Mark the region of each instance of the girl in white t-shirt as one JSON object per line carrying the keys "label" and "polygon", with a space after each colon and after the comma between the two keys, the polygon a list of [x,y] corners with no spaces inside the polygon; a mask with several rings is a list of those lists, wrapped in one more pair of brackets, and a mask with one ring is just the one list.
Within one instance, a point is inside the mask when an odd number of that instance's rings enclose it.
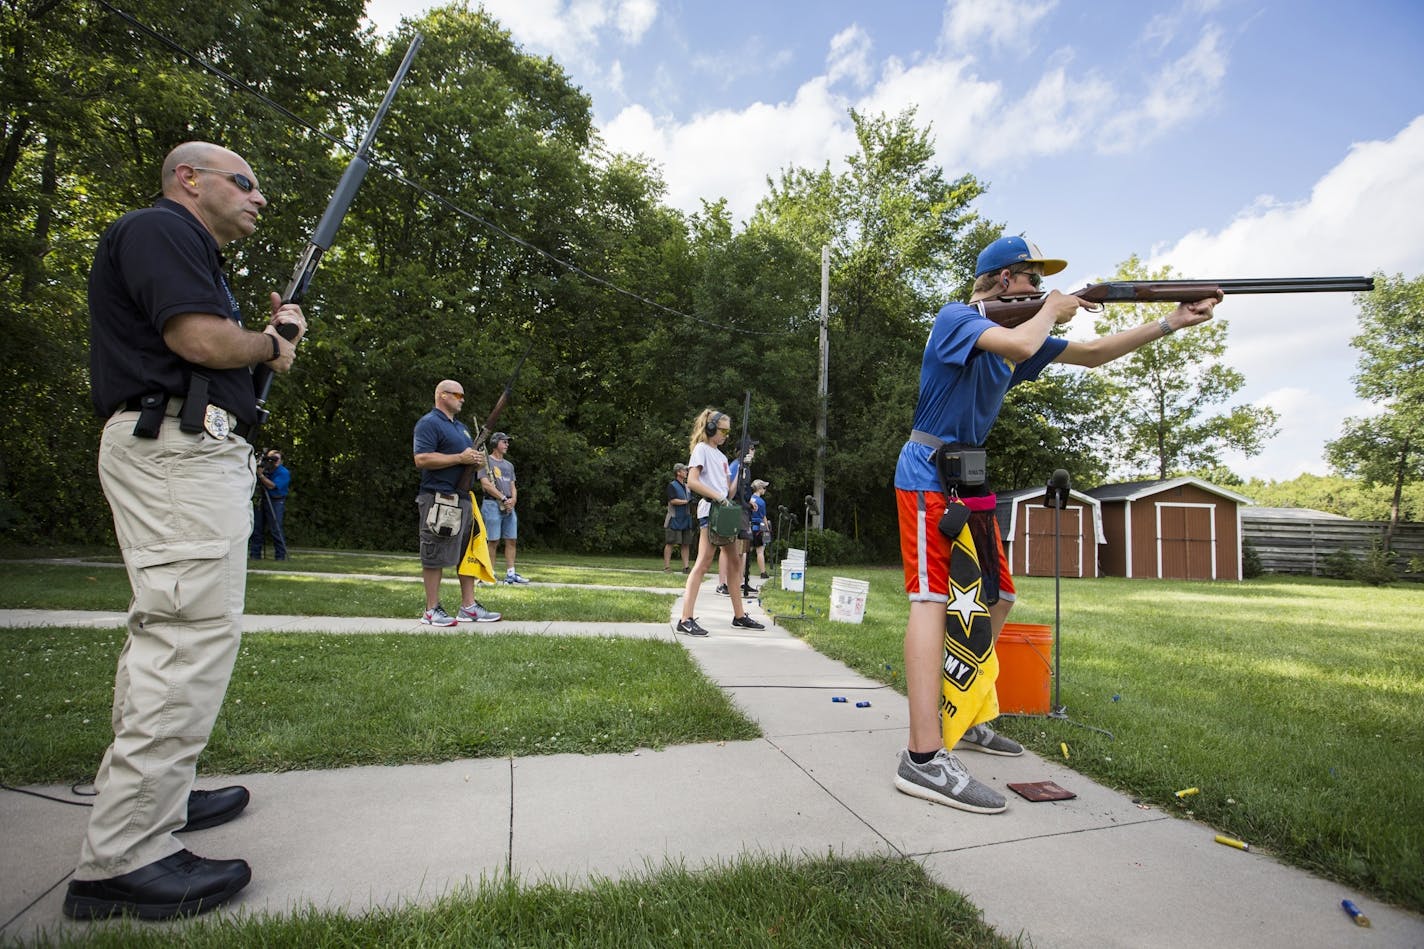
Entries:
{"label": "girl in white t-shirt", "polygon": [[[701,412],[694,423],[689,443],[690,455],[687,486],[690,492],[700,498],[697,508],[700,537],[697,559],[686,580],[681,619],[676,625],[676,631],[689,635],[705,636],[708,632],[699,625],[693,615],[699,590],[716,550],[710,539],[707,523],[711,504],[735,503],[728,498],[730,477],[728,461],[719,448],[728,440],[731,423],[731,417],[709,407]],[[732,625],[739,628],[764,629],[764,625],[746,615],[738,583],[729,586],[734,614]],[[742,568],[739,545],[732,544],[724,548],[723,558],[731,557],[732,576],[742,576]]]}

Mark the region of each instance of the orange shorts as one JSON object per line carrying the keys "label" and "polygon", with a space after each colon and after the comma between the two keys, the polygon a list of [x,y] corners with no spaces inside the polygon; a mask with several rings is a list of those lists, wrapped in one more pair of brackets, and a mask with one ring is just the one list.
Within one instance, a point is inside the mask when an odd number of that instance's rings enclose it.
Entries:
{"label": "orange shorts", "polygon": [[[911,601],[948,602],[948,569],[951,543],[937,528],[946,508],[946,502],[942,493],[896,489],[901,549],[906,591]],[[1000,599],[1011,602],[1017,597],[996,520],[994,530],[1000,574]]]}

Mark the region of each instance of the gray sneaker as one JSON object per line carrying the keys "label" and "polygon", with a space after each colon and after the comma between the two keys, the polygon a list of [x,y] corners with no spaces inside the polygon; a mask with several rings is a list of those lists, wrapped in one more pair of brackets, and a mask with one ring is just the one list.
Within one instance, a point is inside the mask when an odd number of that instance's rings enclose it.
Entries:
{"label": "gray sneaker", "polygon": [[1004,797],[972,777],[957,758],[943,749],[939,750],[931,761],[923,765],[914,764],[907,749],[901,751],[894,785],[903,793],[970,812],[989,814],[1002,812],[1007,808]]}
{"label": "gray sneaker", "polygon": [[487,609],[476,601],[470,607],[462,606],[457,613],[456,619],[460,622],[474,622],[478,623],[497,622],[502,618],[502,614]]}
{"label": "gray sneaker", "polygon": [[962,748],[1002,756],[1021,756],[1024,752],[1023,747],[1018,743],[993,731],[987,723],[982,723],[969,729],[956,745],[956,751]]}
{"label": "gray sneaker", "polygon": [[424,612],[421,621],[423,625],[442,627],[449,627],[457,625],[457,621],[446,613],[442,605],[438,605]]}

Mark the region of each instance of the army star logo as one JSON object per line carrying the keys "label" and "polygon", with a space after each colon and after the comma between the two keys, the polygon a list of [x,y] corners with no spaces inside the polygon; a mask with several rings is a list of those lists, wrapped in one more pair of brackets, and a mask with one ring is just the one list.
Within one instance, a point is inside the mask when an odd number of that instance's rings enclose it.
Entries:
{"label": "army star logo", "polygon": [[980,599],[980,591],[982,587],[982,579],[976,579],[971,585],[962,588],[951,580],[949,585],[953,591],[953,599],[947,604],[946,613],[958,613],[962,625],[966,630],[970,628],[973,616],[977,613],[988,614],[988,610],[982,603]]}

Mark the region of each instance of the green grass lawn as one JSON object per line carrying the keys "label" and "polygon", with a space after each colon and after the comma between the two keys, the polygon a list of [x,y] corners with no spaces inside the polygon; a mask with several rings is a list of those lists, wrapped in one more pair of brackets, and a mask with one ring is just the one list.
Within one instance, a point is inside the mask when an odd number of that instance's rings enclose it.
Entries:
{"label": "green grass lawn", "polygon": [[235,919],[205,917],[176,929],[128,922],[83,931],[85,946],[137,947],[182,945],[194,949],[258,946],[342,947],[363,946],[554,947],[749,947],[932,946],[947,949],[1006,949],[1019,944],[1004,938],[983,922],[979,911],[959,895],[936,885],[916,861],[884,858],[795,860],[784,858],[748,858],[702,873],[671,866],[617,881],[601,880],[578,890],[543,884],[524,886],[515,881],[496,881],[441,898],[431,906],[375,910],[357,917],[311,910],[291,915]]}
{"label": "green grass lawn", "polygon": [[[1424,589],[1404,585],[1382,589],[1278,577],[1239,584],[1075,579],[1062,582],[1062,699],[1073,721],[1112,732],[1114,737],[1048,718],[1002,718],[1001,728],[1045,756],[1071,746],[1070,768],[1175,813],[1195,817],[1294,863],[1414,910],[1424,908]],[[744,737],[757,733],[673,644],[508,636],[334,636],[261,634],[246,637],[226,705],[200,768],[224,772],[566,751],[610,751],[645,745]],[[89,774],[108,738],[107,715],[120,631],[0,630],[0,776],[7,782],[62,781]],[[767,586],[765,601],[779,619],[821,651],[903,692],[902,649],[906,608],[899,569],[812,567],[805,598]],[[351,920],[315,914],[212,935],[213,941],[345,943],[386,940],[373,926],[395,926],[401,942],[498,918],[500,901],[543,907],[545,898],[577,904],[580,894],[503,887],[435,907]],[[262,575],[251,577],[251,611],[347,615],[404,615],[419,594],[408,581],[363,581]],[[39,605],[123,609],[128,596],[122,570],[6,564],[0,606]],[[609,604],[665,622],[669,600],[660,594],[598,591],[499,587],[479,592],[488,606],[513,612],[510,602],[548,619],[605,619]],[[714,905],[686,904],[677,914],[694,943],[713,944],[732,926],[749,927],[742,944],[885,943],[903,941],[841,921],[812,940],[758,935],[762,917],[728,915]],[[832,574],[871,581],[865,620],[859,626],[826,620]],[[1052,624],[1053,580],[1022,577],[1015,622]],[[823,870],[839,881],[805,910],[832,919],[839,898],[865,899],[842,861],[829,861]],[[607,578],[611,571],[582,558],[521,559],[521,570]],[[593,944],[660,944],[670,930],[623,922],[609,935],[591,929]],[[391,572],[399,564],[353,553],[325,557],[324,573]],[[614,566],[641,581],[619,585],[678,587],[681,577],[635,560]],[[805,864],[751,867],[755,889],[771,893]],[[594,906],[618,906],[625,895],[614,884],[595,891]],[[679,707],[691,689],[703,704],[686,716]],[[546,944],[538,925],[517,944]],[[675,876],[629,884],[659,890]],[[1172,792],[1190,785],[1201,793],[1181,801]],[[784,913],[790,898],[777,897],[764,906]],[[599,691],[601,681],[624,683],[610,692]],[[351,749],[350,734],[367,736]]]}
{"label": "green grass lawn", "polygon": [[[1237,584],[1107,579],[1062,581],[1059,691],[1070,720],[1110,731],[1115,739],[1057,719],[1003,717],[1001,730],[1042,754],[1061,757],[1060,742],[1070,745],[1070,768],[1179,814],[1193,816],[1307,869],[1335,878],[1418,911],[1424,908],[1424,589],[1411,584],[1378,589],[1332,581],[1274,577]],[[802,595],[768,587],[767,606],[819,650],[903,691],[903,639],[907,606],[898,569],[811,568],[805,597],[807,620],[800,620]],[[832,574],[871,581],[865,618],[861,626],[827,620]],[[1010,621],[1051,625],[1055,621],[1052,578],[1018,578],[1019,600]],[[1182,801],[1173,792],[1199,786],[1200,794]]]}
{"label": "green grass lawn", "polygon": [[[401,617],[419,618],[425,604],[417,570],[406,579],[385,579],[314,577],[287,570],[280,573],[249,573],[245,611],[251,614]],[[496,584],[477,588],[476,596],[487,608],[504,613],[510,619],[545,621],[559,620],[601,622],[667,622],[672,598],[680,592],[681,586],[658,592]],[[126,572],[122,568],[9,562],[4,564],[4,580],[0,584],[0,609],[51,609],[126,610],[131,596]],[[450,571],[442,587],[442,602],[453,614],[459,599],[458,583]],[[585,579],[581,582],[616,583],[621,586],[657,586]]]}
{"label": "green grass lawn", "polygon": [[[348,635],[258,633],[244,636],[224,705],[198,767],[201,772],[226,774],[540,754],[626,752],[637,747],[755,738],[761,733],[707,680],[681,646],[667,641],[540,636]],[[17,629],[0,631],[0,781],[10,784],[69,782],[88,779],[112,736],[109,721],[114,665],[123,640],[123,630]]]}

